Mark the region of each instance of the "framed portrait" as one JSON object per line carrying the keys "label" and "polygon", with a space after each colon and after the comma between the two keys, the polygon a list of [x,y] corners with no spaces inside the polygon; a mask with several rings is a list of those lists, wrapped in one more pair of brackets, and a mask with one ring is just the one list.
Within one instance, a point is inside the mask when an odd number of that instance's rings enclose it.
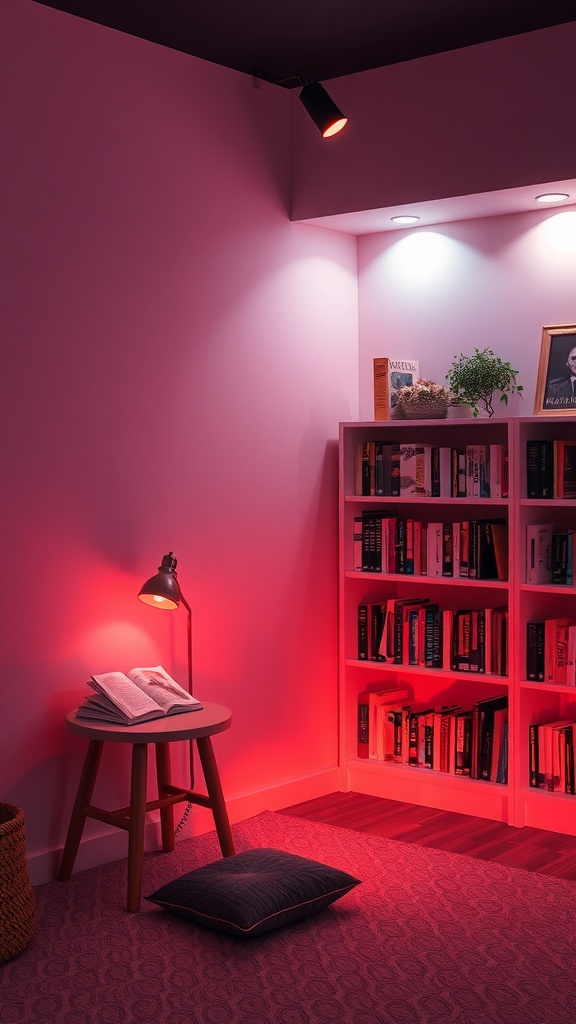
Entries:
{"label": "framed portrait", "polygon": [[544,326],[543,330],[535,397],[534,415],[571,415],[576,417],[576,324]]}

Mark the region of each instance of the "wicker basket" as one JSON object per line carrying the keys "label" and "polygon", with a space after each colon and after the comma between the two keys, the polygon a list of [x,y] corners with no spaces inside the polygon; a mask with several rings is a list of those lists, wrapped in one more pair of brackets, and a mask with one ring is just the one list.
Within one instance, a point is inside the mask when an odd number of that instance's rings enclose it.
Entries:
{"label": "wicker basket", "polygon": [[0,803],[0,964],[12,959],[25,949],[34,935],[36,918],[35,896],[29,878],[26,860],[25,816],[21,808],[8,803]]}
{"label": "wicker basket", "polygon": [[421,403],[417,402],[409,403],[405,402],[403,405],[404,414],[406,419],[437,419],[446,418],[447,412],[447,404],[442,402],[437,402]]}

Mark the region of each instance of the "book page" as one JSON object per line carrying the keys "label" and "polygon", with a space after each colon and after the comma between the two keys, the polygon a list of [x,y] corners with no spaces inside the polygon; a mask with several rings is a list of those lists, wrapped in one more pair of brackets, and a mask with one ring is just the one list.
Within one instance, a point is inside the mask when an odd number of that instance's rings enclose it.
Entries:
{"label": "book page", "polygon": [[122,672],[111,672],[91,677],[90,684],[94,689],[108,697],[130,718],[136,717],[153,712],[158,713],[158,704],[140,688],[134,685],[132,681]]}
{"label": "book page", "polygon": [[178,684],[161,665],[150,668],[134,668],[127,674],[129,679],[149,697],[165,712],[177,706],[195,707],[200,703]]}

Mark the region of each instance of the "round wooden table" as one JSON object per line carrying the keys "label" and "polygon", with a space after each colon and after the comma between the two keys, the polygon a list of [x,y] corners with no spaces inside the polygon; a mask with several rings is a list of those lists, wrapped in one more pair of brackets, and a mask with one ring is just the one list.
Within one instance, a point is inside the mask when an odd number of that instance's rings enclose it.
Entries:
{"label": "round wooden table", "polygon": [[[88,747],[67,834],[58,878],[64,882],[70,879],[87,817],[94,818],[128,831],[128,867],[127,908],[131,913],[140,909],[144,848],[145,813],[155,809],[160,809],[162,849],[167,852],[175,847],[173,805],[184,801],[211,808],[223,857],[233,855],[235,851],[217,766],[210,737],[228,729],[231,724],[231,710],[220,705],[207,703],[200,709],[130,726],[122,726],[77,717],[75,709],[67,715],[67,729],[89,740]],[[109,812],[93,805],[91,801],[105,741],[132,744],[132,758],[130,806]],[[208,795],[198,793],[192,788],[172,785],[169,743],[185,739],[196,744]],[[155,746],[158,798],[147,802],[147,752],[149,743]]]}

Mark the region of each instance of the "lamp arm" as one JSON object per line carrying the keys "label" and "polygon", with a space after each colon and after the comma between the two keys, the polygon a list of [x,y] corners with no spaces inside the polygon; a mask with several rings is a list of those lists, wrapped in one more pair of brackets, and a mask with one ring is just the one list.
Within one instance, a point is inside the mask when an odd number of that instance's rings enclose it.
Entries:
{"label": "lamp arm", "polygon": [[189,693],[192,695],[193,691],[192,682],[192,625],[191,621],[192,617],[191,608],[182,593],[180,599],[187,613],[187,650],[188,684]]}

